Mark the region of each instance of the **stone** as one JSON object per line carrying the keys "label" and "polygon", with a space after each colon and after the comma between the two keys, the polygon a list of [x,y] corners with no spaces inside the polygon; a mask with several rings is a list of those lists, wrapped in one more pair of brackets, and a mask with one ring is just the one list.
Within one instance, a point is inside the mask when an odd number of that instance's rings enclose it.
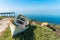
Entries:
{"label": "stone", "polygon": [[47,26],[49,24],[46,22],[44,22],[40,25],[43,26]]}

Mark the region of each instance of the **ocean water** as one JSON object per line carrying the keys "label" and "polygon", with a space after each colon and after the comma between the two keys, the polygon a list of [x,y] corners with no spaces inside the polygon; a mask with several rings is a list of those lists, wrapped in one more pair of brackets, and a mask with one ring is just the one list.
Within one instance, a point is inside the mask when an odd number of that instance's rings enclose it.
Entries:
{"label": "ocean water", "polygon": [[30,19],[35,19],[37,21],[41,22],[45,22],[57,24],[60,24],[60,17],[59,16],[49,15],[24,15],[26,16]]}

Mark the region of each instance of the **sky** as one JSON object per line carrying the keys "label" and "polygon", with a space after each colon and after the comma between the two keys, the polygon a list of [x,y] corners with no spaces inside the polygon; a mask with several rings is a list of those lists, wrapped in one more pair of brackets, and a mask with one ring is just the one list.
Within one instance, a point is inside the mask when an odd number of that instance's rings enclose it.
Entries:
{"label": "sky", "polygon": [[47,14],[52,15],[50,14],[55,15],[60,15],[60,0],[0,0],[0,12],[10,12],[11,11],[25,14]]}

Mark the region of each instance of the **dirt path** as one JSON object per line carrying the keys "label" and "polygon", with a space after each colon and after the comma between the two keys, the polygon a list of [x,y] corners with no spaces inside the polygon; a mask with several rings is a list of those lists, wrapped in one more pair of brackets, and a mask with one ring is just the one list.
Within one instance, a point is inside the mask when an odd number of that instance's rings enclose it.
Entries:
{"label": "dirt path", "polygon": [[8,26],[10,22],[10,18],[5,18],[1,20],[0,21],[0,33],[4,31]]}

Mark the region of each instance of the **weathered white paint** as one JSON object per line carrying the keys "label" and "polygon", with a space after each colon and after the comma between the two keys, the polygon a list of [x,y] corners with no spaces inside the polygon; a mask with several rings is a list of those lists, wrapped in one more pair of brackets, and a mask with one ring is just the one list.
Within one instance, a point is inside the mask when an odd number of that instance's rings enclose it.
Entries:
{"label": "weathered white paint", "polygon": [[12,36],[16,36],[15,35],[22,32],[28,28],[28,27],[19,26],[17,27],[13,24],[10,22],[10,27]]}
{"label": "weathered white paint", "polygon": [[17,20],[16,18],[13,22],[19,26],[15,26],[12,22],[10,22],[10,26],[12,37],[16,35],[17,34],[22,32],[28,28],[28,26],[26,27],[24,26],[29,25],[29,21],[26,17],[26,21],[25,19],[24,24],[20,24],[16,22]]}

